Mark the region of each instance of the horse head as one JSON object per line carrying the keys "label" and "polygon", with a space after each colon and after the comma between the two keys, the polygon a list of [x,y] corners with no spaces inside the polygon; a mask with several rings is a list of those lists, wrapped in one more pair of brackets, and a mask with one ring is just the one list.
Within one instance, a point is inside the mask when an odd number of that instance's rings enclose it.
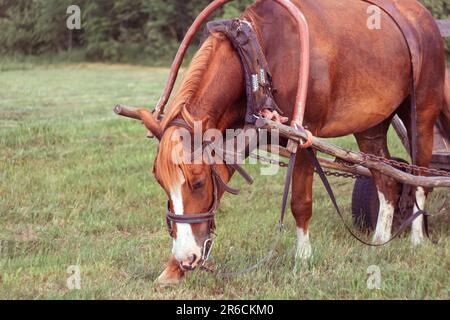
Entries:
{"label": "horse head", "polygon": [[[192,270],[199,266],[207,259],[211,246],[211,235],[214,230],[214,214],[224,191],[235,192],[225,184],[230,180],[234,170],[223,162],[221,158],[217,156],[209,144],[220,139],[219,133],[223,133],[228,128],[243,125],[245,110],[244,76],[239,57],[228,40],[222,34],[212,34],[203,44],[193,59],[167,113],[162,120],[157,120],[147,109],[139,109],[138,112],[145,126],[160,142],[158,152],[153,165],[153,174],[168,196],[167,215],[166,219],[173,242],[172,253],[182,271]],[[212,130],[218,134],[208,137],[207,131]],[[194,136],[200,136],[200,140]]]}

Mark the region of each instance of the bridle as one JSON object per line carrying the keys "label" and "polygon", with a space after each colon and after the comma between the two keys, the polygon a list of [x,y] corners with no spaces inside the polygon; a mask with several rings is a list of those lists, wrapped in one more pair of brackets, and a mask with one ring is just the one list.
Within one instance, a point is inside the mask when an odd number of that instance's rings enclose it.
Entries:
{"label": "bridle", "polygon": [[[238,195],[241,190],[230,187],[222,178],[217,167],[217,163],[213,160],[212,152],[206,152],[209,161],[211,172],[213,188],[213,203],[209,211],[202,213],[192,213],[180,215],[171,212],[170,207],[170,200],[167,204],[166,221],[168,230],[171,237],[174,237],[173,223],[194,225],[195,224],[208,223],[208,237],[202,245],[202,256],[200,261],[202,268],[209,258],[214,241],[212,235],[215,235],[215,214],[220,204],[219,195],[219,187],[225,191],[234,195]],[[249,174],[238,164],[227,164],[225,157],[221,157],[222,162],[226,165],[229,170],[233,170],[237,172],[246,180],[248,184],[252,184],[253,180]],[[180,127],[186,129],[192,134],[192,127],[182,118],[173,119],[166,127],[166,131],[168,127]],[[205,151],[214,151],[215,147],[212,141],[205,141],[202,145],[202,156]],[[215,155],[219,157],[222,153],[216,151]],[[197,152],[192,153],[197,155]]]}

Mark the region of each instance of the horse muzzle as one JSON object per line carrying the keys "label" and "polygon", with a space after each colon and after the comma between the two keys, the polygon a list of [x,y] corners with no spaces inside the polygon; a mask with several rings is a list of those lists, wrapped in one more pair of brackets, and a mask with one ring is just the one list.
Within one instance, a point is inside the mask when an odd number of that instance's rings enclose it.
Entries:
{"label": "horse muzzle", "polygon": [[209,259],[212,250],[213,244],[214,243],[212,239],[213,238],[209,238],[204,241],[202,251],[202,255],[200,256],[194,253],[189,254],[187,258],[187,259],[184,260],[179,262],[180,267],[182,271],[192,271],[199,267],[204,267],[204,266]]}

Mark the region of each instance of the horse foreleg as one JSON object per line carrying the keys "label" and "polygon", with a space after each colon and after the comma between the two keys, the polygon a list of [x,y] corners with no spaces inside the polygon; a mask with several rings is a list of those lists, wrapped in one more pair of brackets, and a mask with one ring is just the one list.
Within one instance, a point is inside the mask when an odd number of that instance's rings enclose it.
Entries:
{"label": "horse foreleg", "polygon": [[167,264],[166,268],[158,278],[155,283],[160,286],[167,286],[179,284],[185,273],[184,272],[180,267],[179,263],[174,256],[172,256]]}
{"label": "horse foreleg", "polygon": [[297,225],[297,239],[296,260],[304,261],[312,257],[312,249],[309,236],[309,222],[312,215],[312,192],[314,170],[305,151],[301,149],[298,153],[293,176],[292,188],[291,209]]}

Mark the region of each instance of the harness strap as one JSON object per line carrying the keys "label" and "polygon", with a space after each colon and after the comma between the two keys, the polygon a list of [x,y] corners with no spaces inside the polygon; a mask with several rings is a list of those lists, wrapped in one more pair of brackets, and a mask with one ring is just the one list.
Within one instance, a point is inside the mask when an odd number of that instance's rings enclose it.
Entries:
{"label": "harness strap", "polygon": [[240,190],[235,188],[230,187],[229,185],[225,183],[225,182],[221,177],[215,164],[213,164],[212,163],[211,168],[214,178],[217,182],[220,187],[221,187],[227,192],[234,195],[238,195],[240,194]]}
{"label": "harness strap", "polygon": [[239,173],[246,181],[249,184],[253,184],[254,180],[253,179],[240,165],[236,164],[229,164],[228,166],[232,167],[235,171]]}
{"label": "harness strap", "polygon": [[255,32],[250,22],[239,19],[231,19],[233,20],[212,21],[207,24],[206,35],[213,32],[219,32],[225,35],[233,45],[240,57],[243,67],[245,77],[247,104],[247,109],[245,119],[246,123],[254,124],[256,121],[255,115],[259,115],[263,109],[275,110],[281,115],[283,114],[282,110],[278,107],[274,99],[273,94],[272,78],[268,63],[262,49]]}
{"label": "harness strap", "polygon": [[[218,184],[227,192],[236,195],[240,194],[240,190],[230,187],[222,178],[217,168],[217,164],[212,162],[211,167],[211,168],[213,175],[215,178]],[[254,182],[252,178],[240,165],[236,164],[227,164],[225,159],[223,157],[222,159],[223,163],[228,167],[229,167],[233,169],[237,172],[245,179],[248,184],[253,184],[253,181]],[[213,143],[211,142],[205,142],[203,148],[213,148],[214,150]],[[219,154],[221,153],[217,153],[215,154]]]}
{"label": "harness strap", "polygon": [[181,118],[175,118],[169,123],[165,129],[167,130],[167,128],[172,127],[181,127],[187,130],[192,133],[192,128],[187,122],[187,121]]}

